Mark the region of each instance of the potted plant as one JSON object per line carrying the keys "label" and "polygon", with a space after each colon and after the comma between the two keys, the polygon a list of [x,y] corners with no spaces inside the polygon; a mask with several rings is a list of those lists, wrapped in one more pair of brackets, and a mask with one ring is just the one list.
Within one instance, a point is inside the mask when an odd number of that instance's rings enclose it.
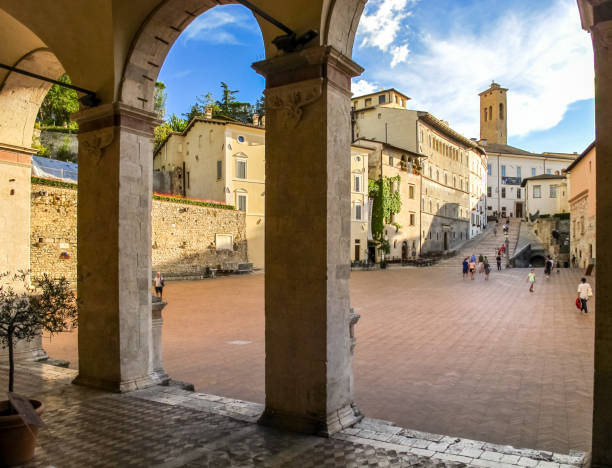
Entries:
{"label": "potted plant", "polygon": [[[54,334],[68,330],[76,325],[77,317],[77,308],[74,294],[65,278],[53,279],[46,275],[30,280],[29,272],[20,271],[16,274],[0,273],[0,345],[4,348],[8,348],[9,366],[9,381],[8,390],[10,396],[14,389],[14,348],[17,341],[29,342],[44,331]],[[9,400],[0,401],[0,466],[14,465],[24,463],[33,458],[36,440],[37,426],[26,425]],[[42,414],[44,407],[40,401],[29,400],[38,414]]]}

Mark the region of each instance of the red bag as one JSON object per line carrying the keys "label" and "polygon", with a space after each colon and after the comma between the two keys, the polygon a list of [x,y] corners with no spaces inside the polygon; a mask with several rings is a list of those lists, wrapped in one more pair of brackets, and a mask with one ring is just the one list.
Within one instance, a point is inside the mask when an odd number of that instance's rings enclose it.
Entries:
{"label": "red bag", "polygon": [[582,305],[581,307],[581,302],[579,298],[577,298],[575,303],[577,308],[580,309],[581,309]]}

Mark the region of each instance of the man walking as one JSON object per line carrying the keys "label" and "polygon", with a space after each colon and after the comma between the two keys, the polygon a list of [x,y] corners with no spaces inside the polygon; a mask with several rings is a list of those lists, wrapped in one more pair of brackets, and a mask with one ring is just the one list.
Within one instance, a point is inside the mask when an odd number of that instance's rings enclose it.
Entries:
{"label": "man walking", "polygon": [[502,260],[499,251],[496,257],[497,270],[500,271],[501,271],[501,266]]}
{"label": "man walking", "polygon": [[581,284],[580,282],[577,289],[578,299],[580,300],[581,308],[580,310],[585,314],[589,313],[588,312],[587,305],[588,298],[593,295],[592,289],[589,283],[586,282],[586,278],[581,278]]}

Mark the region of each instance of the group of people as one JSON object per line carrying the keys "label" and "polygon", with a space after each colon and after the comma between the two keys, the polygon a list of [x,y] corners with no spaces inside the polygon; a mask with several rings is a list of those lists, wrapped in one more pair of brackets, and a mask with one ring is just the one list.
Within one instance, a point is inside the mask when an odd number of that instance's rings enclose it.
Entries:
{"label": "group of people", "polygon": [[[491,269],[487,256],[480,254],[478,258],[478,264],[475,254],[470,257],[465,257],[462,264],[463,279],[467,278],[469,273],[471,280],[474,280],[476,271],[480,275],[484,274],[485,280],[488,280]],[[498,266],[498,270],[501,269],[501,257],[498,256],[497,259]]]}

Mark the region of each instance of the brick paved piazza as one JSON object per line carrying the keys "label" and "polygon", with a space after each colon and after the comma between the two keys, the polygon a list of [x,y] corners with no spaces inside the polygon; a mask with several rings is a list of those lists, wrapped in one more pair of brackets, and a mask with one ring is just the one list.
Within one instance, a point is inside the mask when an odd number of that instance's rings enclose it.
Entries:
{"label": "brick paved piazza", "polygon": [[[581,316],[573,304],[580,271],[564,270],[545,281],[541,268],[537,272],[536,292],[530,295],[526,281],[527,270],[518,269],[492,273],[490,280],[463,281],[456,269],[431,267],[351,273],[351,303],[362,317],[356,328],[357,342],[354,367],[357,404],[367,416],[390,420],[402,427],[511,445],[567,453],[570,449],[589,450],[592,403],[593,335],[593,315]],[[170,303],[164,312],[164,367],[173,378],[195,383],[196,390],[260,403],[264,401],[264,276],[260,274],[194,282],[168,283],[165,289],[165,299]],[[73,334],[56,338],[44,345],[52,357],[75,360],[75,338]]]}

